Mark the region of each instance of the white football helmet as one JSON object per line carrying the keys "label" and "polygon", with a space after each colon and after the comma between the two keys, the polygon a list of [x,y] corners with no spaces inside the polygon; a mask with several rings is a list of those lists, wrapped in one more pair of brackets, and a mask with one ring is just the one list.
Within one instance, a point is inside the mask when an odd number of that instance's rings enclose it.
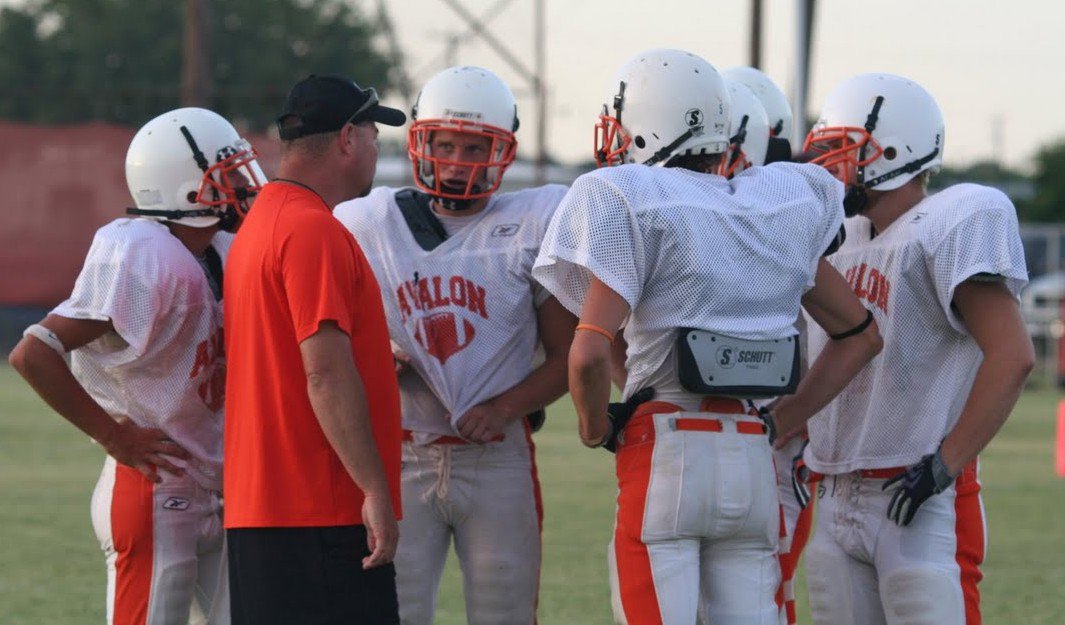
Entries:
{"label": "white football helmet", "polygon": [[[420,91],[411,113],[412,122],[408,136],[408,150],[417,186],[434,197],[458,201],[443,203],[450,208],[462,208],[464,203],[489,196],[498,189],[505,171],[515,159],[517,144],[515,133],[519,125],[515,97],[507,85],[496,75],[487,69],[471,66],[459,66],[446,69],[432,77]],[[437,131],[449,131],[484,137],[490,141],[487,160],[479,162],[448,160],[432,153],[431,144],[432,134]],[[464,189],[446,185],[440,174],[441,166],[470,167],[471,173]]]}
{"label": "white football helmet", "polygon": [[724,158],[719,162],[717,173],[728,178],[751,167],[764,165],[770,138],[770,130],[765,110],[761,103],[752,91],[742,83],[726,79],[725,82],[729,90],[731,105],[730,144]]}
{"label": "white football helmet", "polygon": [[723,71],[722,75],[726,80],[740,83],[748,87],[760,101],[764,108],[769,122],[771,136],[786,138],[791,136],[793,124],[793,116],[790,105],[785,94],[765,73],[754,67],[739,66]]}
{"label": "white football helmet", "polygon": [[730,99],[723,80],[712,65],[697,55],[680,50],[654,49],[635,56],[622,65],[611,87],[610,101],[604,106],[595,130],[595,159],[599,166],[635,163],[663,165],[676,155],[719,154],[725,152],[729,144]]}
{"label": "white football helmet", "polygon": [[943,159],[944,123],[940,109],[930,94],[917,83],[896,75],[878,73],[859,75],[846,80],[835,88],[827,97],[820,117],[807,137],[804,148],[818,155],[812,161],[832,170],[848,187],[886,191],[898,188],[925,170],[938,171]]}
{"label": "white football helmet", "polygon": [[127,183],[137,208],[127,209],[127,213],[198,227],[218,226],[227,230],[235,229],[267,179],[258,165],[255,151],[227,120],[210,110],[189,107],[173,110],[151,120],[136,133],[127,151],[125,171]]}

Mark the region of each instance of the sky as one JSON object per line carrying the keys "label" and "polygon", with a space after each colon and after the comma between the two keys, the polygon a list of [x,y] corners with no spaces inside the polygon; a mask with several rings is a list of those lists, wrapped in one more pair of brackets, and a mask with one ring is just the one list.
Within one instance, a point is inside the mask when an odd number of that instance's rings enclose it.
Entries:
{"label": "sky", "polygon": [[[873,71],[900,74],[919,82],[935,96],[946,118],[945,162],[956,167],[991,158],[1028,171],[1039,146],[1065,137],[1065,41],[1059,30],[1065,22],[1065,4],[1049,0],[818,0],[808,103],[812,115],[835,84],[855,74]],[[719,69],[749,64],[750,0],[546,0],[546,80],[549,92],[548,153],[562,162],[581,162],[591,158],[594,119],[608,96],[615,71],[631,55],[655,47],[681,48],[699,54]],[[509,83],[517,96],[522,126],[518,134],[521,155],[532,156],[535,139],[535,105],[528,82],[480,39],[466,36],[449,58],[448,38],[470,32],[464,20],[443,0],[387,0],[392,20],[416,88],[451,62],[489,67]],[[534,65],[533,0],[453,0],[475,15],[495,12],[487,27],[529,69]],[[796,1],[763,0],[763,69],[790,95],[794,60]],[[389,102],[409,110],[409,103],[393,97]],[[366,10],[374,10],[375,1],[359,0]]]}

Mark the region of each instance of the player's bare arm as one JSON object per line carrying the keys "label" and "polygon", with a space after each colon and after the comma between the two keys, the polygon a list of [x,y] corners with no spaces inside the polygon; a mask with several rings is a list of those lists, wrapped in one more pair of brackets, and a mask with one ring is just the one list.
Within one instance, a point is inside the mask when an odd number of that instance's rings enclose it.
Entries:
{"label": "player's bare arm", "polygon": [[803,307],[829,335],[841,338],[831,340],[813,363],[794,394],[783,398],[772,409],[779,435],[775,444],[778,449],[801,432],[806,421],[827,405],[884,346],[875,321],[853,293],[846,281],[823,257],[819,262],[814,287],[804,295]]}
{"label": "player's bare arm", "polygon": [[570,346],[577,321],[554,297],[549,297],[537,310],[537,320],[539,332],[545,355],[545,361],[535,369],[521,382],[497,396],[469,410],[457,423],[459,433],[469,440],[480,443],[490,442],[500,436],[507,425],[516,419],[545,407],[563,395],[567,389],[567,363]]}
{"label": "player's bare arm", "polygon": [[373,438],[363,383],[355,365],[349,337],[335,322],[328,321],[321,324],[317,332],[299,344],[307,381],[308,396],[315,414],[327,439],[354,481],[366,496],[362,511],[367,532],[371,554],[363,560],[363,568],[370,568],[391,562],[395,554],[398,537],[398,527],[383,466]]}
{"label": "player's bare arm", "polygon": [[[123,415],[110,415],[94,400],[77,381],[60,352],[40,338],[31,334],[24,337],[9,355],[9,362],[35,390],[42,399],[58,413],[100,444],[116,461],[135,468],[155,483],[162,481],[156,469],[163,469],[175,474],[182,474],[182,469],[172,463],[167,457],[186,459],[190,455],[160,429],[140,427]],[[58,340],[65,351],[77,349],[114,330],[110,321],[66,318],[58,315],[49,315],[40,324]]]}
{"label": "player's bare arm", "polygon": [[628,344],[624,337],[623,333],[619,330],[615,335],[612,346],[611,361],[611,378],[615,386],[619,389],[624,389],[627,382],[628,373],[626,367],[627,350]]}
{"label": "player's bare arm", "polygon": [[965,325],[983,353],[983,358],[957,424],[944,440],[941,449],[942,460],[952,476],[957,476],[966,465],[977,456],[996,434],[1010,414],[1034,365],[1034,348],[1022,318],[1018,303],[1002,282],[967,280],[956,288],[953,301]]}
{"label": "player's bare arm", "polygon": [[580,325],[586,328],[575,333],[569,356],[569,388],[578,416],[579,435],[584,444],[591,447],[600,446],[610,433],[610,426],[607,416],[607,411],[610,397],[612,340],[629,311],[629,306],[621,296],[597,279],[592,278],[580,317]]}

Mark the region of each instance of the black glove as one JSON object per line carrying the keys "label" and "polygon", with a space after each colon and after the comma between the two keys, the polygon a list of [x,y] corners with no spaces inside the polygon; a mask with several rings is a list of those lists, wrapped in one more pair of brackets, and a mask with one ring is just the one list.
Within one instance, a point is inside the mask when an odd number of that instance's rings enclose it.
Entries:
{"label": "black glove", "polygon": [[805,441],[797,455],[793,457],[791,467],[791,481],[794,494],[801,509],[805,509],[809,504],[811,497],[809,486],[810,472],[803,459],[804,451],[810,441]]}
{"label": "black glove", "polygon": [[944,491],[955,479],[950,476],[938,450],[933,454],[929,454],[923,457],[920,462],[910,467],[906,472],[888,480],[882,487],[885,490],[899,484],[888,506],[887,517],[900,526],[906,526],[911,522],[920,506],[929,498]]}
{"label": "black glove", "polygon": [[766,406],[760,406],[758,409],[758,415],[765,425],[769,444],[772,446],[776,439],[777,435],[776,427],[770,409]]}
{"label": "black glove", "polygon": [[546,410],[542,408],[538,410],[528,414],[526,418],[530,426],[531,433],[537,433],[544,425],[546,418]]}
{"label": "black glove", "polygon": [[616,453],[617,441],[618,436],[630,419],[639,405],[651,400],[655,394],[654,388],[649,387],[638,390],[625,402],[608,404],[607,415],[609,420],[610,432],[599,445],[612,453]]}

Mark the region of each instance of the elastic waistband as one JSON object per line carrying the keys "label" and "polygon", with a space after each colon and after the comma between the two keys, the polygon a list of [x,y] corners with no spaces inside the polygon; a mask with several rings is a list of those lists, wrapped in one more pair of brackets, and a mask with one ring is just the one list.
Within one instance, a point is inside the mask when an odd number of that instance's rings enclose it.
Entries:
{"label": "elastic waistband", "polygon": [[[618,447],[655,440],[655,423],[647,416],[685,412],[680,406],[666,402],[652,401],[640,405],[635,411],[632,419],[618,437]],[[760,421],[730,421],[728,425],[720,419],[693,417],[679,417],[671,421],[671,429],[678,431],[694,431],[764,435],[767,431],[766,426]],[[707,397],[701,403],[700,412],[746,415],[751,414],[738,399],[715,397]]]}
{"label": "elastic waistband", "polygon": [[[742,401],[738,399],[712,396],[708,396],[701,400],[698,412],[706,412],[722,414],[751,414]],[[650,401],[639,405],[633,414],[633,418],[651,414],[665,414],[685,411],[681,406],[669,402],[659,401]]]}
{"label": "elastic waistband", "polygon": [[[443,435],[433,440],[428,444],[457,445],[476,445],[477,443],[467,440],[457,436]],[[414,442],[413,432],[405,429],[402,432],[401,440],[405,442]],[[489,442],[500,442],[505,440],[505,435],[501,434]]]}
{"label": "elastic waistband", "polygon": [[[863,469],[850,472],[866,479],[891,479],[900,475],[908,471],[909,467],[893,467],[873,469]],[[961,473],[955,478],[955,485],[965,485],[976,481],[977,477],[976,473],[977,461],[975,460],[964,467]],[[812,483],[820,480],[824,478],[825,474],[810,471],[808,481]]]}

